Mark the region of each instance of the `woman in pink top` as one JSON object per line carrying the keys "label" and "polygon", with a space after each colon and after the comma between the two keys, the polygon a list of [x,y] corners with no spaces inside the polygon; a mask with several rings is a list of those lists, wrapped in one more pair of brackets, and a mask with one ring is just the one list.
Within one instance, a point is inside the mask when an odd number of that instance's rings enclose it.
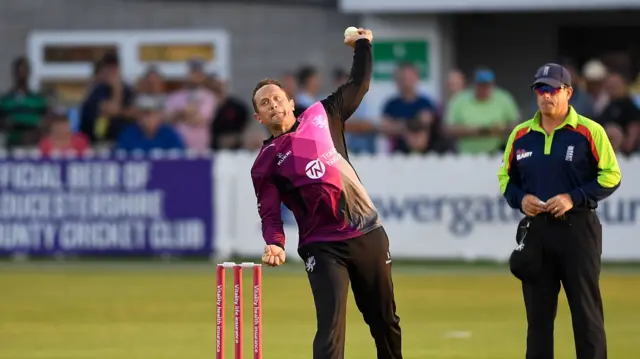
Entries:
{"label": "woman in pink top", "polygon": [[48,117],[49,130],[48,135],[40,141],[39,146],[41,152],[43,156],[49,156],[52,152],[57,151],[63,152],[70,151],[74,151],[79,154],[84,153],[90,146],[87,137],[81,133],[73,133],[68,119],[65,115],[57,114],[53,114]]}
{"label": "woman in pink top", "polygon": [[193,59],[188,62],[189,72],[189,77],[185,88],[179,90],[170,95],[167,101],[165,108],[170,122],[174,124],[176,129],[179,133],[184,141],[187,148],[202,151],[208,151],[211,145],[210,132],[210,128],[217,106],[217,102],[214,93],[205,87],[207,78],[204,68],[204,64],[201,60]]}

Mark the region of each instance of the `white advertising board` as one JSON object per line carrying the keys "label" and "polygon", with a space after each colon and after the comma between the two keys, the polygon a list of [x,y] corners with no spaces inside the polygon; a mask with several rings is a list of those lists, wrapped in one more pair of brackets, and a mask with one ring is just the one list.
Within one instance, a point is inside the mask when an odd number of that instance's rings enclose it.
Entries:
{"label": "white advertising board", "polygon": [[[522,214],[509,208],[500,193],[496,174],[501,162],[500,157],[385,157],[353,157],[352,161],[380,213],[391,242],[392,254],[397,258],[436,259],[478,259],[506,261],[515,244],[515,229]],[[227,154],[218,156],[215,164],[218,232],[216,240],[222,252],[253,256],[261,254],[264,244],[256,208],[256,201],[250,177],[250,169],[254,158],[254,154]],[[604,231],[603,260],[640,260],[640,190],[634,185],[640,182],[640,157],[628,160],[620,159],[623,176],[622,186],[616,193],[600,204],[599,212]],[[297,259],[297,227],[291,215],[285,212],[284,220],[286,230],[288,259]]]}

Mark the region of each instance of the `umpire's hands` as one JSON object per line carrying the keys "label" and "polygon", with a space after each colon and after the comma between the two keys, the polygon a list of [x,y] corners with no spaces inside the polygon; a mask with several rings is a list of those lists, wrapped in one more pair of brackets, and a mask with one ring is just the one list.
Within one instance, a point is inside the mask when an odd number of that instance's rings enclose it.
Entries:
{"label": "umpire's hands", "polygon": [[262,256],[262,262],[269,266],[275,267],[280,265],[284,263],[286,255],[284,249],[276,245],[267,245],[264,250],[264,254]]}
{"label": "umpire's hands", "polygon": [[523,197],[522,204],[522,209],[525,214],[532,217],[536,215],[545,211],[544,203],[540,199],[533,195],[528,194]]}
{"label": "umpire's hands", "polygon": [[568,194],[561,194],[549,199],[546,203],[545,210],[552,214],[556,217],[560,217],[573,208],[573,202],[571,198]]}

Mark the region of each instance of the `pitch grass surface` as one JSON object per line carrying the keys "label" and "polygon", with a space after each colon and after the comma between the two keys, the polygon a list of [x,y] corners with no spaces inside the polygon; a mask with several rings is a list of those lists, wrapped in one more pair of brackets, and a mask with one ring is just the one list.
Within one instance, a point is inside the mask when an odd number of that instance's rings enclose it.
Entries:
{"label": "pitch grass surface", "polygon": [[[49,265],[3,266],[0,270],[0,359],[214,359],[214,299],[215,275],[211,266],[191,265],[146,266],[118,265]],[[405,358],[422,359],[504,359],[523,358],[526,327],[519,283],[508,274],[507,269],[468,268],[439,271],[422,267],[395,266],[394,271],[398,308],[404,335],[403,342]],[[315,327],[314,311],[308,284],[300,264],[276,269],[266,269],[264,275],[264,358],[293,359],[311,358],[310,349]],[[636,359],[640,354],[640,270],[635,272],[603,271],[602,284],[611,359]],[[347,335],[347,359],[375,359],[375,350],[367,329],[350,296]],[[562,291],[556,328],[556,358],[575,358],[568,307]],[[245,279],[245,302],[246,358],[251,357],[249,275]],[[232,334],[230,321],[226,330],[228,357],[232,357]],[[231,320],[231,290],[227,290],[227,318]]]}

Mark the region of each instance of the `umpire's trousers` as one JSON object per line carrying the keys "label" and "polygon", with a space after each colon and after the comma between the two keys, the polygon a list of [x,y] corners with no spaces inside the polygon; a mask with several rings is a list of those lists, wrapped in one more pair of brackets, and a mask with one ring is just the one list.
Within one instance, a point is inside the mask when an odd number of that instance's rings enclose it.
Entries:
{"label": "umpire's trousers", "polygon": [[362,236],[344,241],[308,244],[300,248],[298,252],[304,261],[316,307],[317,329],[313,344],[313,359],[343,359],[345,351],[345,340],[347,297],[350,281],[356,304],[369,328],[376,345],[377,359],[401,359],[401,331],[396,309],[391,271],[391,259],[389,253],[389,241],[384,229],[380,227]]}
{"label": "umpire's trousers", "polygon": [[539,241],[542,257],[542,269],[538,276],[538,280],[524,281],[522,286],[526,309],[528,326],[526,359],[554,359],[554,322],[557,312],[558,296],[561,284],[564,288],[570,309],[572,320],[577,359],[607,359],[607,353],[602,302],[599,281],[601,266],[602,240],[602,227],[596,212],[590,209],[566,214],[559,220],[546,213],[533,218],[527,237],[527,241]]}

